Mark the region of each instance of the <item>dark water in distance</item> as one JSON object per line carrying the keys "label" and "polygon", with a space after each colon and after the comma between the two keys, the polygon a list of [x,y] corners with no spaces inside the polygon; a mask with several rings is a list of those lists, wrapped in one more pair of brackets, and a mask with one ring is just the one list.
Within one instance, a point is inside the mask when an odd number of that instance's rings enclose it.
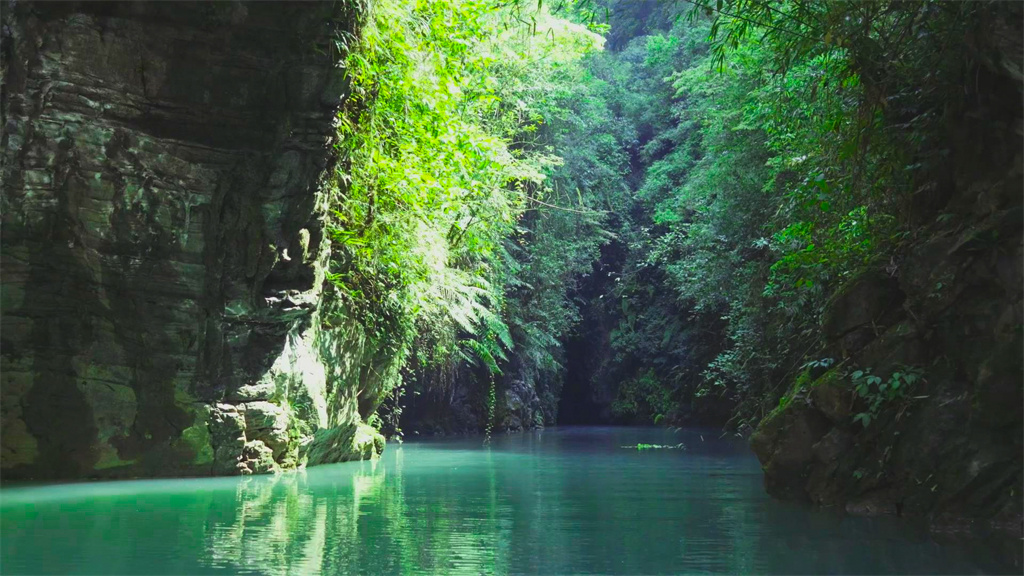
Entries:
{"label": "dark water in distance", "polygon": [[[0,571],[4,574],[412,574],[708,574],[1021,573],[1019,540],[991,538],[939,543],[919,528],[898,519],[853,518],[771,499],[764,494],[759,465],[740,438],[719,439],[717,431],[624,428],[560,428],[496,438],[488,450],[479,438],[390,444],[380,461],[332,465],[271,477],[131,481],[0,488]],[[639,443],[686,444],[686,450],[629,450],[620,446]]]}

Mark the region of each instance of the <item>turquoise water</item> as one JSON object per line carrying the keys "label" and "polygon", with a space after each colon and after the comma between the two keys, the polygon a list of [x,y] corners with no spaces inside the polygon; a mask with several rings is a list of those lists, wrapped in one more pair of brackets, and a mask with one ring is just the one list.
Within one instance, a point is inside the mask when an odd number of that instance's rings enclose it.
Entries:
{"label": "turquoise water", "polygon": [[[569,428],[496,438],[489,449],[476,438],[390,445],[380,461],[331,465],[273,477],[133,481],[4,488],[0,492],[0,570],[4,574],[402,574],[476,574],[853,573],[1021,573],[1020,542],[994,538],[939,543],[917,527],[897,519],[859,519],[772,500],[764,494],[759,466],[742,439],[718,439],[719,431],[604,428]],[[639,443],[685,444],[686,450],[629,450],[620,446]]]}

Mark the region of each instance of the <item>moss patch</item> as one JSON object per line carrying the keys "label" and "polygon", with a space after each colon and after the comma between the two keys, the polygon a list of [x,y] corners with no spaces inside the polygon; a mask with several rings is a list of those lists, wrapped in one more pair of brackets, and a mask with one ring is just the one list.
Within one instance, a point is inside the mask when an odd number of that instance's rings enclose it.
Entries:
{"label": "moss patch", "polygon": [[308,465],[313,465],[375,458],[383,452],[385,441],[382,435],[374,428],[363,423],[341,426],[317,431],[312,441],[305,449],[304,456]]}

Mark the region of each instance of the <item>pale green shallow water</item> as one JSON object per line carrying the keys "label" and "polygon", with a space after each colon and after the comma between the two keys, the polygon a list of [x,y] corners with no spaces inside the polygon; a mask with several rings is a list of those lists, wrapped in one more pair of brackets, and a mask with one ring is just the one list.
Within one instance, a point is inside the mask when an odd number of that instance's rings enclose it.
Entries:
{"label": "pale green shallow water", "polygon": [[[467,574],[844,573],[1021,573],[1019,543],[995,538],[939,543],[911,524],[894,519],[844,518],[836,514],[771,500],[763,493],[760,469],[742,439],[717,439],[718,432],[693,430],[674,433],[658,429],[570,428],[496,438],[489,450],[473,439],[390,445],[380,462],[330,465],[275,477],[132,481],[0,489],[0,569],[1,573],[206,574]],[[685,443],[688,449],[636,452],[619,446],[638,443]]]}

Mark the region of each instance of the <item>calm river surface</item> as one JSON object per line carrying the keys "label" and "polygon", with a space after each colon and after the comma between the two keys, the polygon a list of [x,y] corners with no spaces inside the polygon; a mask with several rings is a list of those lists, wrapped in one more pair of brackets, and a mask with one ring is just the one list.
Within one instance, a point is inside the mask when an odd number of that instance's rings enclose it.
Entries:
{"label": "calm river surface", "polygon": [[[853,518],[769,499],[764,493],[759,465],[740,438],[719,439],[716,431],[621,428],[555,428],[540,432],[499,437],[486,449],[479,438],[390,444],[379,462],[330,465],[274,477],[156,480],[11,487],[0,489],[0,571],[4,574],[444,574],[623,574],[722,573],[726,574],[1021,573],[1019,542],[991,538],[939,543],[918,527],[895,519]],[[634,450],[621,447],[635,443],[685,444],[686,450]]]}

